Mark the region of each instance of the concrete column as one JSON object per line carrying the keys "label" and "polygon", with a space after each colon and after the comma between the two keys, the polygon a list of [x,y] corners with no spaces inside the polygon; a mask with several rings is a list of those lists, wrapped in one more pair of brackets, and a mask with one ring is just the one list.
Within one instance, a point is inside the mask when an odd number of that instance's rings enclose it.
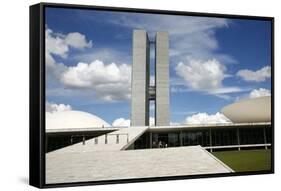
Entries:
{"label": "concrete column", "polygon": [[239,146],[238,148],[239,152],[241,150],[240,145],[240,137],[239,128],[237,128],[237,141]]}
{"label": "concrete column", "polygon": [[149,93],[148,89],[149,85],[149,42],[148,37],[146,31],[142,30],[133,30],[133,50],[132,73],[132,84],[131,107],[131,126],[149,126]]}
{"label": "concrete column", "polygon": [[180,141],[180,146],[183,146],[183,134],[181,130],[179,135]]}
{"label": "concrete column", "polygon": [[95,140],[95,144],[98,144],[98,138],[96,136]]}
{"label": "concrete column", "polygon": [[[210,148],[211,146],[212,148],[212,131],[210,127],[209,134],[210,144]],[[211,147],[210,151],[210,152],[214,152],[213,151]]]}
{"label": "concrete column", "polygon": [[82,138],[83,140],[83,145],[85,145],[85,136],[84,134]]}
{"label": "concrete column", "polygon": [[151,149],[152,147],[152,132],[149,132],[149,143]]}
{"label": "concrete column", "polygon": [[[264,144],[267,144],[266,135],[266,128],[265,130],[266,127],[263,128]],[[267,146],[265,146],[266,151],[267,150]]]}
{"label": "concrete column", "polygon": [[169,125],[170,121],[169,102],[169,37],[167,32],[157,32],[156,35],[156,59],[155,74],[156,96],[156,101],[155,116],[156,126],[164,126]]}
{"label": "concrete column", "polygon": [[116,144],[119,144],[119,134],[117,134],[116,137]]}
{"label": "concrete column", "polygon": [[108,142],[107,138],[107,134],[105,134],[105,144],[109,143]]}

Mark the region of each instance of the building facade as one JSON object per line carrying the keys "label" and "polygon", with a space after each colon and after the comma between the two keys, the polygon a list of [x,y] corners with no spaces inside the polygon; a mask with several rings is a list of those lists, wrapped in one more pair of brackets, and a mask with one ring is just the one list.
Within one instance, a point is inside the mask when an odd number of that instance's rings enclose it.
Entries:
{"label": "building facade", "polygon": [[[150,41],[146,31],[142,30],[133,30],[133,46],[132,79],[132,86],[131,109],[131,126],[149,126],[149,103],[151,100],[155,100],[155,125],[160,126],[169,125],[170,121],[169,106],[169,42],[168,32],[156,32],[155,42],[154,42]],[[155,43],[155,85],[150,87],[150,44]]]}

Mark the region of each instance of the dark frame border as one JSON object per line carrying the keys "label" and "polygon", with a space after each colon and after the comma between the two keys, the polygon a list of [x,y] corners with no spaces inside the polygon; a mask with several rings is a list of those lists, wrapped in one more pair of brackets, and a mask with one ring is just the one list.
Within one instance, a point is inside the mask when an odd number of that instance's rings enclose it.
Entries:
{"label": "dark frame border", "polygon": [[[30,83],[30,95],[29,99],[30,105],[30,109],[29,150],[29,184],[36,187],[43,188],[48,188],[74,186],[97,185],[123,183],[128,183],[154,181],[161,181],[185,179],[224,177],[247,175],[270,174],[274,173],[274,92],[274,17],[255,16],[209,13],[186,12],[182,11],[159,10],[151,9],[123,8],[125,7],[110,7],[87,5],[61,4],[51,3],[40,3],[35,5],[30,6]],[[208,17],[238,19],[261,20],[271,21],[271,92],[272,96],[271,103],[271,116],[272,138],[271,161],[271,170],[261,171],[226,173],[213,174],[191,175],[180,176],[158,177],[149,178],[127,179],[114,180],[98,181],[66,183],[46,184],[45,179],[45,7],[77,9],[94,10],[118,12],[146,13],[153,14],[178,15],[187,16]]]}

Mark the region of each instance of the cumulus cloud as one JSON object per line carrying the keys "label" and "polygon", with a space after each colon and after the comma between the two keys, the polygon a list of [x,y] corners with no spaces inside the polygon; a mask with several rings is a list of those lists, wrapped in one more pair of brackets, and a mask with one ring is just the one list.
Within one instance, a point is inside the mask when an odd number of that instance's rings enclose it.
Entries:
{"label": "cumulus cloud", "polygon": [[58,35],[54,34],[52,30],[47,28],[45,31],[45,37],[46,49],[46,53],[57,55],[62,56],[60,57],[66,58],[67,56],[67,52],[69,51],[69,47],[65,42],[63,38],[62,38]]}
{"label": "cumulus cloud", "polygon": [[46,53],[45,55],[46,71],[46,77],[48,82],[52,81],[56,81],[56,82],[60,79],[61,73],[63,73],[66,69],[67,68],[64,64],[60,63],[56,63],[56,62],[53,57],[52,57],[50,53]]}
{"label": "cumulus cloud", "polygon": [[271,77],[271,68],[270,66],[266,66],[256,71],[249,70],[247,69],[239,70],[236,75],[246,81],[262,82]]}
{"label": "cumulus cloud", "polygon": [[82,49],[92,47],[92,41],[87,41],[86,37],[83,34],[76,32],[65,34],[58,33],[54,33],[51,29],[47,28],[45,31],[45,35],[46,49],[46,53],[57,55],[63,58],[66,58],[70,48]]}
{"label": "cumulus cloud", "polygon": [[130,120],[129,119],[119,118],[115,120],[114,120],[112,124],[112,126],[121,127],[129,127],[130,125]]}
{"label": "cumulus cloud", "polygon": [[60,74],[66,70],[66,66],[62,63],[57,63],[53,56],[55,55],[60,57],[62,58],[66,58],[71,47],[72,48],[79,49],[81,50],[85,48],[89,48],[92,47],[92,41],[87,41],[86,36],[77,32],[76,32],[65,34],[57,33],[53,32],[50,28],[46,28],[45,33],[45,40],[46,44],[45,57],[47,79],[48,81],[59,80],[60,76]]}
{"label": "cumulus cloud", "polygon": [[81,49],[87,48],[91,48],[92,46],[92,41],[88,41],[87,43],[87,40],[85,36],[85,35],[82,34],[77,32],[71,32],[73,33],[68,33],[68,34],[64,36],[65,42],[68,45],[74,48]]}
{"label": "cumulus cloud", "polygon": [[105,101],[112,101],[127,100],[130,98],[131,66],[126,64],[118,65],[114,63],[106,64],[99,60],[96,60],[90,63],[80,62],[76,65],[72,66],[67,66],[62,63],[57,63],[53,56],[56,55],[62,58],[67,58],[70,48],[79,49],[89,48],[92,47],[92,41],[88,41],[83,34],[76,32],[66,34],[56,33],[51,30],[48,27],[45,31],[46,35],[46,70],[48,82],[57,81],[63,88],[77,90],[83,89],[84,93],[86,90],[91,91],[99,98]]}
{"label": "cumulus cloud", "polygon": [[70,105],[66,104],[58,104],[54,103],[46,102],[45,108],[46,112],[52,113],[57,112],[68,111],[72,110],[72,107]]}
{"label": "cumulus cloud", "polygon": [[[170,125],[177,126],[175,125],[190,124],[210,124],[227,123],[231,123],[231,121],[222,114],[218,112],[216,114],[210,115],[206,113],[199,113],[186,117],[185,121],[181,122],[182,123],[176,122],[170,122]],[[112,126],[121,127],[126,127],[130,126],[130,119],[120,118],[117,119],[112,122]],[[150,116],[149,121],[150,126],[155,126],[155,118]]]}
{"label": "cumulus cloud", "polygon": [[[121,127],[126,127],[130,126],[130,119],[121,118],[117,118],[119,119],[114,120],[112,124],[112,126]],[[150,117],[149,120],[149,125],[151,126],[155,126],[155,119],[154,117]]]}
{"label": "cumulus cloud", "polygon": [[[183,79],[183,83],[176,82],[171,89],[172,93],[182,92],[195,91],[199,91],[219,97],[225,99],[230,99],[231,97],[226,94],[241,92],[247,90],[239,87],[232,87],[234,86],[227,87],[223,85],[223,80],[228,77],[230,77],[230,75],[226,73],[226,68],[221,62],[216,59],[210,59],[206,60],[194,59],[188,58],[185,63],[182,62],[178,63],[175,69],[176,73],[179,77]],[[182,85],[186,86],[188,88],[181,88]]]}
{"label": "cumulus cloud", "polygon": [[78,54],[72,55],[70,55],[72,59],[78,62],[84,62],[89,63],[93,61],[94,60],[101,60],[104,62],[109,63],[114,62],[118,59],[119,63],[129,63],[131,60],[131,55],[126,52],[127,51],[106,47],[108,48],[103,48],[89,49]]}
{"label": "cumulus cloud", "polygon": [[225,76],[225,72],[226,68],[219,61],[215,59],[205,61],[193,59],[189,59],[186,63],[181,62],[177,65],[175,69],[177,74],[185,80],[187,86],[195,90],[208,90],[216,88],[221,88],[222,86],[222,80],[223,80]]}
{"label": "cumulus cloud", "polygon": [[271,94],[270,90],[262,88],[258,88],[260,89],[255,89],[250,92],[249,97],[250,98],[254,98],[267,96],[271,96]]}
{"label": "cumulus cloud", "polygon": [[216,114],[210,115],[206,113],[198,113],[191,116],[189,116],[185,119],[185,123],[188,124],[211,124],[226,123],[230,123],[230,120],[228,119],[222,114],[218,112]]}
{"label": "cumulus cloud", "polygon": [[126,64],[118,65],[114,63],[109,64],[105,64],[101,61],[97,60],[89,64],[85,63],[79,63],[75,66],[68,67],[61,75],[61,81],[64,86],[72,88],[80,88],[91,89],[95,91],[96,95],[104,100],[108,101],[121,100],[127,100],[130,98],[131,76],[131,66]]}

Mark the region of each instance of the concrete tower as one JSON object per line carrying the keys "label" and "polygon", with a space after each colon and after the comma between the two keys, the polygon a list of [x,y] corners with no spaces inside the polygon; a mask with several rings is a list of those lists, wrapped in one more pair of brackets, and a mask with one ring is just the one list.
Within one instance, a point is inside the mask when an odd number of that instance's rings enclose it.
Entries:
{"label": "concrete tower", "polygon": [[133,52],[132,75],[132,87],[131,110],[131,126],[149,126],[149,100],[155,100],[155,124],[158,126],[169,125],[170,118],[169,109],[169,54],[168,50],[169,48],[169,38],[167,32],[156,32],[155,51],[155,86],[149,86],[150,78],[150,70],[149,72],[150,64],[150,54],[149,56],[150,48],[150,42],[146,31],[142,30],[133,30]]}
{"label": "concrete tower", "polygon": [[150,49],[149,44],[149,40],[146,31],[142,30],[133,30],[133,51],[132,74],[132,90],[131,97],[132,95],[131,102],[131,126],[149,126],[149,94],[148,96],[149,78],[150,74],[149,69],[149,57],[150,59],[149,53]]}
{"label": "concrete tower", "polygon": [[168,52],[169,46],[169,40],[168,33],[166,32],[157,32],[156,35],[156,50],[155,57],[156,55],[155,80],[156,89],[155,108],[155,122],[156,126],[162,126],[169,125],[170,122],[169,99],[169,50]]}

